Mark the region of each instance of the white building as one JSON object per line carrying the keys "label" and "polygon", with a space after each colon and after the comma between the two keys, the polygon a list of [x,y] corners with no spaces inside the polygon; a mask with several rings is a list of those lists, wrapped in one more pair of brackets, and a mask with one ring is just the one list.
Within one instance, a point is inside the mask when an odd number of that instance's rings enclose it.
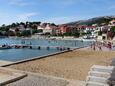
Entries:
{"label": "white building", "polygon": [[41,30],[46,29],[41,26],[39,26],[38,25],[37,30]]}
{"label": "white building", "polygon": [[113,21],[110,21],[108,26],[112,26],[110,27],[115,26],[115,20],[111,20]]}
{"label": "white building", "polygon": [[52,29],[48,23],[45,28],[44,30],[43,28],[43,33],[48,33],[52,34]]}
{"label": "white building", "polygon": [[48,23],[46,26],[41,25],[37,27],[37,30],[42,30],[44,34],[47,33],[48,33],[52,34],[52,30],[53,30]]}

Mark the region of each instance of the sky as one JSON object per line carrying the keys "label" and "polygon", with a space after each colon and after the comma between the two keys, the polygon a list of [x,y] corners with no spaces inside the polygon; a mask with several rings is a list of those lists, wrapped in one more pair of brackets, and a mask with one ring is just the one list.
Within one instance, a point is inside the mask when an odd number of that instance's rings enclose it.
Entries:
{"label": "sky", "polygon": [[115,0],[0,0],[0,25],[5,24],[10,24],[14,22],[18,22],[35,21],[48,22],[52,23],[61,24],[75,21],[80,20],[88,19],[94,17],[102,16],[115,15]]}

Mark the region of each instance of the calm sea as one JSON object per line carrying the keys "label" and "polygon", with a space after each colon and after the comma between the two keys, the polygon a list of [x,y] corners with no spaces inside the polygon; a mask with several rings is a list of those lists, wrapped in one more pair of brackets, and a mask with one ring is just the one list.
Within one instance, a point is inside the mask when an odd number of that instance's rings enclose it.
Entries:
{"label": "calm sea", "polygon": [[[7,45],[16,44],[21,44],[23,42],[28,45],[31,44],[31,45],[46,46],[50,46],[48,47],[53,46],[57,46],[68,47],[73,48],[77,47],[75,48],[86,46],[92,43],[89,41],[81,42],[83,41],[73,40],[56,40],[40,39],[29,39],[13,38],[1,38],[0,41],[0,45],[7,44]],[[10,49],[0,50],[0,60],[13,61],[17,61],[27,59],[34,57],[45,55],[57,52],[58,52],[60,51],[55,48],[50,49],[52,48],[48,49],[50,50],[44,49],[39,50],[37,49]]]}

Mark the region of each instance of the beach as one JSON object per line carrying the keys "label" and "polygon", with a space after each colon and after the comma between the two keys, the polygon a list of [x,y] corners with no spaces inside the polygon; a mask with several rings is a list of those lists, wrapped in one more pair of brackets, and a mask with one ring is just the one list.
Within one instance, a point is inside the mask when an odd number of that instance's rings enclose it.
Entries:
{"label": "beach", "polygon": [[38,73],[46,75],[49,75],[57,77],[65,78],[67,79],[82,80],[82,81],[85,80],[89,70],[91,66],[95,64],[100,65],[110,65],[112,57],[114,57],[115,56],[115,52],[113,51],[108,52],[106,51],[93,51],[86,48],[87,50],[82,49],[76,50],[69,52],[57,55],[51,56],[46,58],[30,61],[22,63],[9,66],[7,67],[12,68],[25,71],[31,72]]}

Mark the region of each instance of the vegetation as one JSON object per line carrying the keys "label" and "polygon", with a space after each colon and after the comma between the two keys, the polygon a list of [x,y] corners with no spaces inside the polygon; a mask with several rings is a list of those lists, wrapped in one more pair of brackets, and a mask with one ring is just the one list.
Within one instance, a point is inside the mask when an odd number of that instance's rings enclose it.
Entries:
{"label": "vegetation", "polygon": [[113,27],[112,27],[108,33],[108,36],[112,38],[115,37],[115,26]]}
{"label": "vegetation", "polygon": [[115,26],[111,28],[110,30],[115,36]]}
{"label": "vegetation", "polygon": [[72,26],[79,25],[79,24],[82,25],[86,25],[91,26],[93,24],[97,24],[99,27],[102,23],[105,24],[103,23],[107,24],[110,23],[108,22],[114,19],[115,19],[115,16],[105,16],[103,17],[97,17],[86,20],[83,20],[69,23],[65,24],[66,25]]}
{"label": "vegetation", "polygon": [[[37,30],[38,25],[41,25],[41,22],[30,22],[26,21],[28,22],[23,23],[25,22],[15,23],[10,24],[12,25],[7,25],[3,24],[0,28],[0,33],[1,31],[0,35],[11,36],[29,36],[36,33],[40,33],[44,31],[42,30]],[[86,32],[85,32],[81,30],[82,31],[77,30],[76,26],[81,25],[79,24],[83,25],[82,24],[87,26],[91,26],[93,24],[100,26],[101,26],[105,25],[103,24],[108,25],[111,20],[115,19],[115,16],[111,17],[113,16],[107,16],[103,17],[100,17],[94,18],[84,21],[79,21],[66,24],[64,25],[67,26],[68,30],[67,33],[61,34],[62,33],[58,34],[54,34],[57,36],[72,36],[77,37],[86,35],[90,35],[93,33],[91,33],[92,31],[90,30]],[[106,33],[108,36],[113,37],[115,36],[115,27],[112,27],[109,32],[108,29],[103,29],[103,31],[99,31],[98,34],[98,35],[102,35],[102,33]],[[43,23],[43,25],[42,23],[43,27],[47,25],[48,24],[52,26],[57,26],[53,23]],[[43,35],[51,36],[51,34],[50,33],[46,33]]]}
{"label": "vegetation", "polygon": [[99,31],[98,34],[100,36],[102,36],[102,31]]}
{"label": "vegetation", "polygon": [[[11,25],[7,25],[3,24],[0,28],[0,32],[4,32],[4,34],[2,35],[9,36],[30,36],[32,34],[43,32],[42,30],[37,30],[37,26],[41,24],[41,22],[27,22],[23,23],[25,22],[22,22],[18,23],[12,23]],[[47,25],[48,24],[56,26],[54,23],[49,24],[51,23],[43,23],[43,25]],[[20,28],[24,29],[20,31]],[[13,30],[10,30],[11,29]],[[29,29],[31,30],[28,30]],[[46,35],[47,35],[47,34],[46,33]]]}
{"label": "vegetation", "polygon": [[74,31],[76,32],[68,32],[63,34],[63,36],[70,36],[79,37],[80,36],[80,32],[78,31]]}

